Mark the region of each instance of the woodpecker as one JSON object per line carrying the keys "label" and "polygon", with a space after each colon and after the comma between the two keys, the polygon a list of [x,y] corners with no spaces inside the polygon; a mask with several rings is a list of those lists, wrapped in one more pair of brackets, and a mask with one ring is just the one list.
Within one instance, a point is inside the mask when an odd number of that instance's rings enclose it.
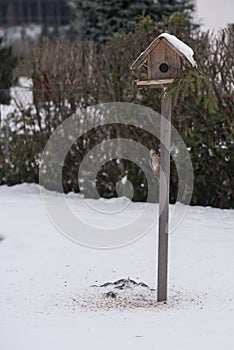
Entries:
{"label": "woodpecker", "polygon": [[160,157],[159,157],[154,149],[151,149],[150,152],[150,156],[151,160],[150,158],[151,167],[155,176],[159,177],[160,173]]}

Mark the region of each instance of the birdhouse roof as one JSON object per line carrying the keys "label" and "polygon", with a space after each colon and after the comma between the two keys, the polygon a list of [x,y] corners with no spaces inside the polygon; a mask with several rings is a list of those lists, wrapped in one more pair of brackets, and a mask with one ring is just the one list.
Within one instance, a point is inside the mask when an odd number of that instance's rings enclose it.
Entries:
{"label": "birdhouse roof", "polygon": [[161,41],[162,40],[168,44],[171,48],[173,50],[177,52],[179,56],[186,59],[190,64],[193,68],[197,66],[196,62],[193,57],[194,53],[191,47],[190,47],[175,36],[167,33],[163,33],[157,37],[139,56],[133,63],[130,68],[132,69],[136,69],[140,67],[144,64],[147,59],[148,55]]}

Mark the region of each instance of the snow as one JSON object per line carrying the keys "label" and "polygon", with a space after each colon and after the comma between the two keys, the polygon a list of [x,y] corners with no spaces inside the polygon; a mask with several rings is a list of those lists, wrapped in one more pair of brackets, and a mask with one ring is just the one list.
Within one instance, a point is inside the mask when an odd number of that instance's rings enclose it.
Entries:
{"label": "snow", "polygon": [[[167,304],[155,302],[155,287],[157,241],[155,228],[134,243],[118,249],[100,250],[83,247],[66,238],[56,230],[45,213],[40,196],[40,186],[31,184],[24,184],[11,187],[1,186],[0,191],[0,279],[0,348],[4,350],[28,350],[101,349],[144,349],[183,350],[232,349],[234,341],[234,281],[233,277],[234,255],[234,210],[224,210],[207,207],[190,207],[183,222],[170,237],[169,272],[169,298]],[[80,211],[89,218],[100,223],[103,216],[88,205],[84,206],[84,202],[81,196],[73,194],[66,197],[70,207]],[[128,215],[137,211],[140,203],[133,203],[128,210]],[[119,214],[119,220],[125,222],[125,211]],[[107,226],[111,226],[114,215],[109,215]],[[123,201],[123,197],[112,201],[112,205]],[[97,200],[95,206],[102,205],[103,200]]]}
{"label": "snow", "polygon": [[193,57],[194,53],[191,47],[190,47],[186,44],[180,40],[175,36],[167,33],[163,33],[157,38],[164,38],[176,48],[176,50],[177,50],[185,56],[190,63],[191,63],[192,67],[197,67],[197,64]]}
{"label": "snow", "polygon": [[26,109],[33,104],[33,94],[32,89],[33,83],[31,78],[27,77],[19,77],[17,85],[10,88],[10,92],[11,100],[9,105],[4,105],[0,104],[0,110],[1,120],[3,121],[7,121],[7,116],[15,111],[24,110]]}
{"label": "snow", "polygon": [[[8,26],[5,28],[0,28],[0,35],[3,39],[4,44],[9,45],[15,44],[16,43],[20,44],[28,41],[28,42],[37,40],[41,38],[43,28],[42,25],[30,23],[29,24],[18,26]],[[60,35],[63,36],[69,30],[69,26],[59,26],[57,30],[58,30]],[[54,27],[50,26],[47,29],[50,34],[54,34]]]}
{"label": "snow", "polygon": [[24,39],[31,40],[35,40],[39,38],[41,34],[42,29],[42,25],[30,24],[26,26],[13,26],[5,28],[0,28],[0,36],[4,38],[4,43],[8,45],[12,44],[13,43],[18,40],[26,40]]}

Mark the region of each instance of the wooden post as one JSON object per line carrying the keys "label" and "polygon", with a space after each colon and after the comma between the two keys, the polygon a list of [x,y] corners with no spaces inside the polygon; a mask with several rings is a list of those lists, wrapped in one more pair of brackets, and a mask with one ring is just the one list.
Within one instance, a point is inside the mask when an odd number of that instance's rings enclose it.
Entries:
{"label": "wooden post", "polygon": [[167,300],[167,293],[168,271],[168,230],[169,208],[169,195],[170,173],[170,154],[171,132],[171,127],[166,121],[171,122],[171,97],[164,94],[162,98],[161,105],[161,115],[165,118],[161,118],[160,135],[160,158],[161,168],[160,177],[159,200],[159,225],[158,248],[158,273],[157,296],[157,301],[159,302]]}
{"label": "wooden post", "polygon": [[160,134],[161,144],[160,161],[161,165],[159,197],[159,226],[158,249],[158,274],[157,297],[158,302],[167,301],[168,247],[168,240],[169,202],[170,166],[171,121],[171,107],[172,101],[171,97],[165,95],[165,86],[172,83],[172,81],[180,76],[185,68],[192,67],[196,68],[197,65],[193,57],[193,50],[187,45],[176,37],[167,33],[162,33],[150,43],[148,47],[143,51],[131,65],[131,69],[137,69],[143,66],[148,66],[148,75],[147,80],[135,82],[139,88],[164,88],[164,95],[161,104],[161,114],[166,120],[161,119],[161,127]]}

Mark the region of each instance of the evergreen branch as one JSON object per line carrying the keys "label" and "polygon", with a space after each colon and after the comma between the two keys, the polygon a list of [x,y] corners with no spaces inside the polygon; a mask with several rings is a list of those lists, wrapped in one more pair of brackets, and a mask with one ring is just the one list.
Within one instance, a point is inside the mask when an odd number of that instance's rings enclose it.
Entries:
{"label": "evergreen branch", "polygon": [[186,70],[167,87],[166,92],[169,95],[173,96],[173,105],[177,105],[179,98],[189,98],[191,95],[191,93],[195,95],[195,102],[196,106],[203,105],[207,109],[209,113],[212,113],[218,109],[217,100],[213,86],[209,78],[203,73],[195,68],[191,68]]}

